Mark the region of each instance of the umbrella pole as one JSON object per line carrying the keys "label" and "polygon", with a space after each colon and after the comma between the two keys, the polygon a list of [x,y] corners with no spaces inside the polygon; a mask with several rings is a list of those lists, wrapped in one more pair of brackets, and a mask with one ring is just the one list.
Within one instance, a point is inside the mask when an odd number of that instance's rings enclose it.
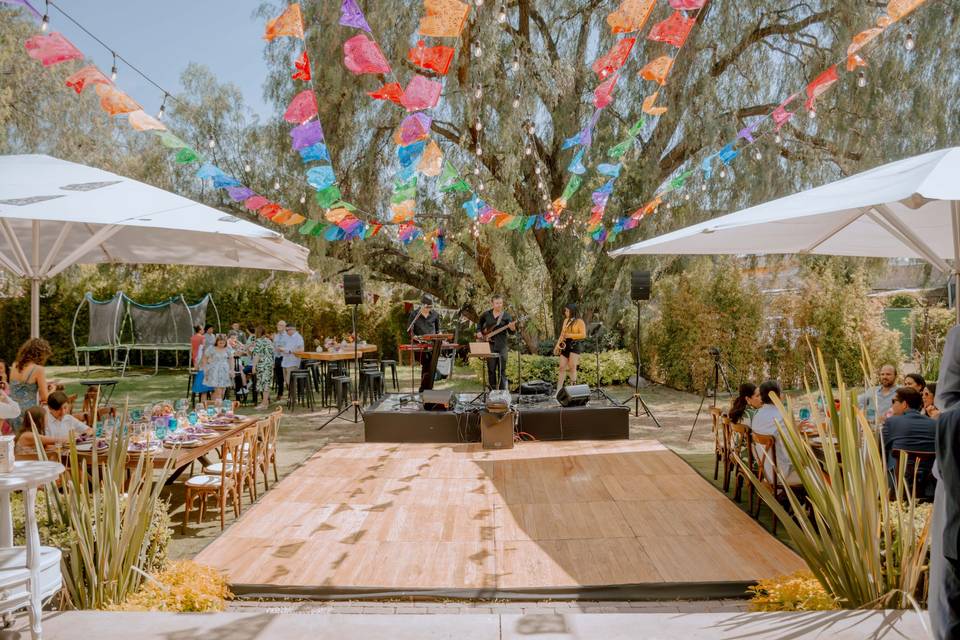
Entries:
{"label": "umbrella pole", "polygon": [[960,326],[960,201],[951,201],[951,216],[953,236],[954,260],[953,271],[954,283],[954,301],[956,316],[956,324]]}
{"label": "umbrella pole", "polygon": [[39,221],[34,220],[32,224],[32,233],[31,272],[30,276],[31,288],[31,319],[30,323],[31,331],[31,338],[38,338],[40,333],[39,326],[40,298],[40,280],[39,276],[40,266],[40,236]]}

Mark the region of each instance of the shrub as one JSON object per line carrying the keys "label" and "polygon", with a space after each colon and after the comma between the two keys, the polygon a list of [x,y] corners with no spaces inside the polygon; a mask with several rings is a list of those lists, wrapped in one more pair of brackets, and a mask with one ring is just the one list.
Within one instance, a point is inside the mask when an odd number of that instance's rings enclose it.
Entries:
{"label": "shrub", "polygon": [[939,307],[932,307],[924,306],[913,310],[911,317],[914,334],[914,356],[915,362],[920,372],[927,380],[934,381],[938,378],[942,352],[947,333],[956,323],[955,310]]}
{"label": "shrub", "polygon": [[[629,352],[624,350],[602,351],[600,357],[601,384],[605,386],[625,383],[635,372],[634,356]],[[554,356],[522,355],[520,372],[524,381],[539,379],[551,382],[556,381],[558,368],[558,358]],[[583,353],[578,368],[578,382],[594,385],[596,381],[596,359],[593,353]],[[508,356],[507,377],[513,385],[517,385],[517,354],[512,350]],[[471,359],[470,366],[481,381],[486,363],[478,359]]]}
{"label": "shrub", "polygon": [[186,560],[171,562],[168,567],[151,575],[152,579],[145,581],[141,589],[129,596],[122,604],[112,607],[113,610],[128,611],[205,612],[224,611],[227,599],[234,597],[228,587],[225,577],[214,568]]}
{"label": "shrub", "polygon": [[837,600],[828,593],[819,581],[812,573],[807,571],[761,581],[748,589],[752,594],[750,602],[751,610],[764,612],[781,611],[814,611],[839,609]]}

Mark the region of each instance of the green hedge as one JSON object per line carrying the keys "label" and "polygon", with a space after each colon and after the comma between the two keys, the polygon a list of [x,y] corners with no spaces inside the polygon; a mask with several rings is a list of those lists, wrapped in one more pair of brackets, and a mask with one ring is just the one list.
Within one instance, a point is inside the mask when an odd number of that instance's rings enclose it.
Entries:
{"label": "green hedge", "polygon": [[[624,349],[600,352],[601,384],[605,386],[626,383],[629,377],[635,374],[635,361],[632,353]],[[554,383],[557,377],[558,358],[554,356],[523,355],[521,363],[520,373],[524,381],[539,379]],[[596,381],[596,359],[593,353],[583,353],[578,367],[578,382],[594,385]],[[508,360],[507,376],[513,386],[517,381],[517,351],[511,351]],[[482,376],[483,361],[471,360],[470,365],[480,380]]]}

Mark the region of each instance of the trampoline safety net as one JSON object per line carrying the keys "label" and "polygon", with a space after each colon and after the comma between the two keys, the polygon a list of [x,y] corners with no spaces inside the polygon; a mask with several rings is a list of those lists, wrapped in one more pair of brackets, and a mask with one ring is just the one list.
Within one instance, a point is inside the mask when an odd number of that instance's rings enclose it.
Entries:
{"label": "trampoline safety net", "polygon": [[133,345],[189,345],[193,331],[193,325],[205,324],[207,309],[210,299],[209,293],[194,305],[188,305],[182,296],[173,298],[161,303],[148,305],[139,303],[125,296],[133,330]]}
{"label": "trampoline safety net", "polygon": [[84,299],[87,304],[89,313],[89,330],[87,342],[87,347],[103,347],[116,346],[119,342],[120,327],[124,316],[123,301],[125,296],[121,293],[117,293],[112,299],[105,301],[99,301],[93,298],[92,294],[87,292]]}

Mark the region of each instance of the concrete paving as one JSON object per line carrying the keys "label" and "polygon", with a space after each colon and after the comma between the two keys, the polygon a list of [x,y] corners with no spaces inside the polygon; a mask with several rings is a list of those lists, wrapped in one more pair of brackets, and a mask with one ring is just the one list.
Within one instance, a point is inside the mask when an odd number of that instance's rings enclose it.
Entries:
{"label": "concrete paving", "polygon": [[[198,638],[208,640],[283,640],[329,638],[340,640],[520,640],[534,635],[539,640],[622,640],[642,638],[652,640],[760,640],[788,638],[792,640],[857,640],[872,638],[920,640],[929,636],[925,626],[927,619],[913,612],[869,611],[794,613],[645,613],[625,614],[611,613],[499,615],[493,614],[461,615],[420,615],[374,614],[364,615],[272,613],[179,614],[78,611],[46,614],[43,625],[44,639],[95,638],[99,640],[183,640]],[[13,630],[0,633],[0,639],[25,639],[30,635],[21,622]]]}

